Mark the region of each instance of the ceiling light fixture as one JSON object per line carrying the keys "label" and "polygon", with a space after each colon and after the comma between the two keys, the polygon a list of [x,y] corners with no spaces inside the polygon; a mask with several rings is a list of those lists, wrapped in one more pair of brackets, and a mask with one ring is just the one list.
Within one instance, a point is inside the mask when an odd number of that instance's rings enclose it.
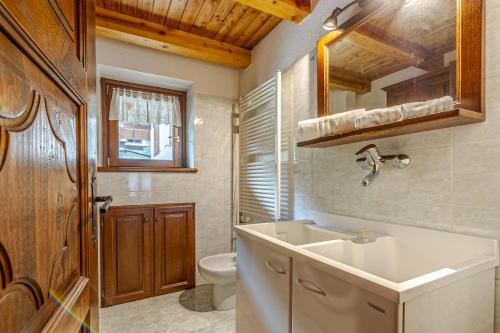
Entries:
{"label": "ceiling light fixture", "polygon": [[338,7],[333,10],[331,15],[325,20],[323,24],[323,28],[328,31],[332,31],[338,28],[338,16],[347,9],[354,5],[354,4],[358,4],[359,8],[365,6],[368,1],[369,3],[369,0],[355,0],[342,8]]}

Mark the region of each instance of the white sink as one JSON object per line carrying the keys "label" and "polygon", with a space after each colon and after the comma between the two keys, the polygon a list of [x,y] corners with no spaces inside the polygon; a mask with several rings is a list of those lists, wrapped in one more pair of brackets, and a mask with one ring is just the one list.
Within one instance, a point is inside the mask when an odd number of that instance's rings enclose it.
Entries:
{"label": "white sink", "polygon": [[347,232],[340,231],[318,226],[313,221],[307,220],[302,221],[297,221],[277,222],[257,224],[247,225],[243,226],[247,230],[251,230],[256,232],[293,245],[301,245],[328,241],[342,239],[350,239],[356,237],[352,234]]}
{"label": "white sink", "polygon": [[[484,270],[498,266],[498,244],[496,240],[439,231],[320,213],[315,213],[313,217],[315,222],[308,220],[245,225],[235,227],[238,234],[250,237],[288,255],[295,261],[311,263],[317,263],[321,269],[339,277],[346,279],[360,287],[387,298],[401,303],[416,296]],[[358,244],[353,241],[362,229],[368,229],[371,242]]]}
{"label": "white sink", "polygon": [[[315,245],[304,246],[303,249],[385,279],[395,283],[400,283],[419,278],[439,277],[456,272],[462,264],[478,257],[471,253],[469,257],[450,257],[441,255],[424,246],[417,249],[411,248],[397,241],[394,237],[388,236],[382,236],[372,242],[359,244],[352,241],[337,241]],[[442,251],[447,251],[444,247]]]}

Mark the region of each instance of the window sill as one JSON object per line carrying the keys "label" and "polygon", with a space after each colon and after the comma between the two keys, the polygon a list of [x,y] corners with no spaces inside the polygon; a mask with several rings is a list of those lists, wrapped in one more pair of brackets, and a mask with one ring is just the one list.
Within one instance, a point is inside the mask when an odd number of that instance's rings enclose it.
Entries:
{"label": "window sill", "polygon": [[99,167],[96,169],[100,172],[156,172],[179,173],[197,173],[199,169],[195,168],[166,168],[144,167]]}

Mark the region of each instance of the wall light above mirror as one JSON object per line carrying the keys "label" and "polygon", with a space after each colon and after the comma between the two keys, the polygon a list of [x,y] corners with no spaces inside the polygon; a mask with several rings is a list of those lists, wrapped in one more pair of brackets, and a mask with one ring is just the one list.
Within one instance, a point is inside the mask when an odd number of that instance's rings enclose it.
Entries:
{"label": "wall light above mirror", "polygon": [[338,7],[337,7],[333,10],[331,15],[325,20],[323,24],[323,28],[328,31],[332,31],[338,28],[338,19],[340,14],[341,14],[348,9],[355,5],[356,5],[360,8],[364,7],[370,0],[354,0],[342,8]]}
{"label": "wall light above mirror", "polygon": [[[482,102],[483,78],[483,0],[363,0],[349,2],[342,8],[336,8],[325,22],[325,27],[335,29],[318,41],[317,55],[318,63],[318,118],[348,112],[358,112],[351,127],[347,126],[343,131],[327,133],[326,137],[300,142],[298,146],[328,146],[460,125],[484,121]],[[356,120],[367,116],[370,110],[380,110],[373,119]],[[395,110],[394,117],[385,111]]]}

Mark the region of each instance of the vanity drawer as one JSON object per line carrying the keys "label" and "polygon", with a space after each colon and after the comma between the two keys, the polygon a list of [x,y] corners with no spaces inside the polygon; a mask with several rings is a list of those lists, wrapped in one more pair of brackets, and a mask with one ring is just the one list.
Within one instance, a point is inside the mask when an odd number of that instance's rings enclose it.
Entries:
{"label": "vanity drawer", "polygon": [[310,332],[321,333],[397,333],[397,305],[385,299],[354,286],[300,261],[294,261],[292,288],[292,333],[306,333]]}
{"label": "vanity drawer", "polygon": [[256,242],[240,237],[237,241],[237,269],[236,292],[236,332],[241,333],[285,333],[290,332],[290,300],[291,259],[287,256],[273,250]]}

